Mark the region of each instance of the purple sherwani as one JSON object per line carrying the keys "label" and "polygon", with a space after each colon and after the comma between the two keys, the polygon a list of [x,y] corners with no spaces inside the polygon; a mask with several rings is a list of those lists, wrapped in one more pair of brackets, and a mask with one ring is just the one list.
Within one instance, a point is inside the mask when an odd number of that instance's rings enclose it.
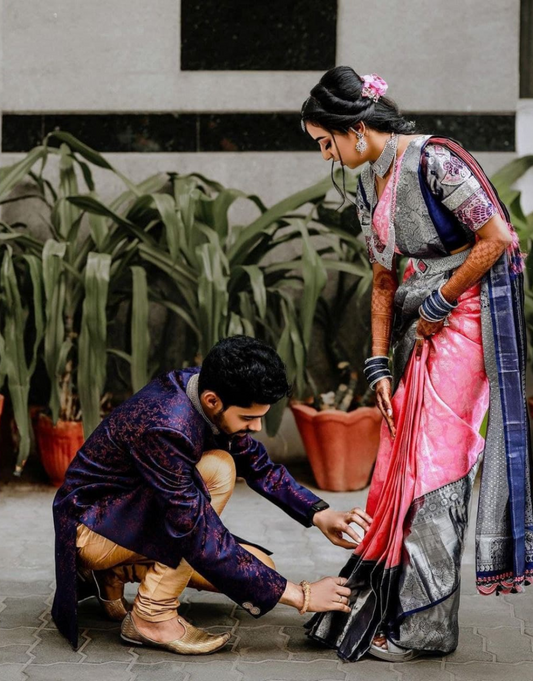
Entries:
{"label": "purple sherwani", "polygon": [[286,586],[286,580],[240,546],[212,508],[208,491],[196,467],[203,453],[211,449],[224,449],[233,456],[239,476],[244,477],[250,486],[305,526],[310,526],[311,507],[320,500],[315,494],[298,484],[282,465],[276,465],[270,460],[264,447],[248,435],[231,440],[225,434],[215,434],[186,394],[187,381],[199,368],[164,373],[118,407],[101,423],[79,451],[68,469],[64,483],[57,493],[53,508],[56,533],[56,571],[57,587],[52,612],[57,627],[76,648],[78,637],[77,616],[76,527],[81,522],[97,533],[130,550],[174,568],[183,558],[222,592],[257,616],[263,615],[277,604]]}

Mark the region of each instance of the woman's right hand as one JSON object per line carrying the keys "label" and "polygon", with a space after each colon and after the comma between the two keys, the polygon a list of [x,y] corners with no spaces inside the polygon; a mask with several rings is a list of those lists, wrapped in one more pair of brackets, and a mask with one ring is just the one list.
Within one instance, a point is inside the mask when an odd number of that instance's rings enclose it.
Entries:
{"label": "woman's right hand", "polygon": [[377,383],[375,387],[376,399],[376,404],[384,418],[388,426],[392,439],[396,438],[396,429],[393,416],[392,401],[391,380],[388,378],[384,378]]}

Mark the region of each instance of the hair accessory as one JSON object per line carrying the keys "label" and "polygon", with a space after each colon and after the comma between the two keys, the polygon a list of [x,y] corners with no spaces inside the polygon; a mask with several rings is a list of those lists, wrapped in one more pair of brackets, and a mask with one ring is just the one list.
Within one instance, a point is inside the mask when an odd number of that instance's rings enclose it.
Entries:
{"label": "hair accessory", "polygon": [[362,90],[361,95],[364,97],[369,98],[376,102],[387,92],[388,86],[386,82],[381,77],[376,74],[362,75]]}

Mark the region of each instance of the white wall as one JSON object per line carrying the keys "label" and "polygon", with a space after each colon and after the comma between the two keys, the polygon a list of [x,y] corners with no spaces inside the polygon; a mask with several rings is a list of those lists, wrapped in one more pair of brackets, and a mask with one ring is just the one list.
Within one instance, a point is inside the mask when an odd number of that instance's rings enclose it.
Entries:
{"label": "white wall", "polygon": [[[3,69],[5,85],[4,110],[21,112],[132,111],[296,111],[321,72],[180,72],[180,0],[18,0],[4,0],[1,28],[5,46]],[[520,0],[414,0],[369,2],[365,0],[339,0],[337,63],[349,64],[362,73],[376,71],[390,82],[390,93],[410,111],[515,111],[518,94],[518,25]]]}

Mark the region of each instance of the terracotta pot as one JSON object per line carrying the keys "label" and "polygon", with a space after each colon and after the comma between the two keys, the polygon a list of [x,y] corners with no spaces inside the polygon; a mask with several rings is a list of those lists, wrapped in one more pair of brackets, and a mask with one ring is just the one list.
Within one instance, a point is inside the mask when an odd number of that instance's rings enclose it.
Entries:
{"label": "terracotta pot", "polygon": [[318,487],[330,491],[353,491],[365,488],[369,483],[372,470],[377,455],[382,417],[378,409],[374,407],[362,407],[348,413],[335,410],[318,411],[305,405],[293,404],[291,408],[304,444]]}
{"label": "terracotta pot", "polygon": [[56,427],[47,415],[41,413],[36,424],[36,437],[43,466],[53,485],[59,487],[63,482],[67,468],[84,441],[82,422],[58,421]]}

